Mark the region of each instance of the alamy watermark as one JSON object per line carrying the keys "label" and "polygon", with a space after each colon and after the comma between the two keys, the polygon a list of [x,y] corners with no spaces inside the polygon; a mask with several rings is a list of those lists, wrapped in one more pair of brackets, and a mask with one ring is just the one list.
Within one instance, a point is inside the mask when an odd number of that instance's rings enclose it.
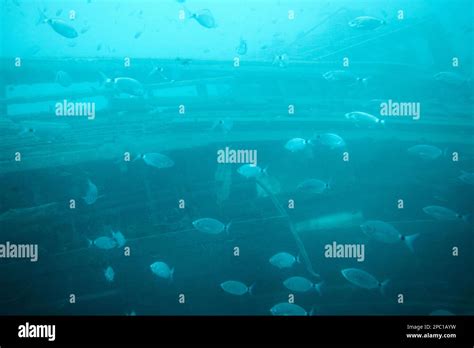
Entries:
{"label": "alamy watermark", "polygon": [[61,102],[57,102],[55,105],[55,112],[56,116],[81,116],[86,117],[90,120],[95,120],[95,102],[71,102],[65,99]]}
{"label": "alamy watermark", "polygon": [[355,258],[359,262],[363,262],[365,259],[365,244],[339,244],[335,241],[333,241],[332,244],[326,244],[324,248],[325,251],[323,255],[327,258]]}
{"label": "alamy watermark", "polygon": [[237,150],[227,147],[224,149],[219,149],[217,152],[217,163],[228,163],[249,164],[256,166],[257,164],[257,150],[245,149],[237,149]]}
{"label": "alamy watermark", "polygon": [[0,245],[0,258],[23,258],[30,259],[31,262],[36,262],[38,259],[38,244],[15,244],[8,241],[5,243]]}
{"label": "alamy watermark", "polygon": [[413,120],[419,120],[421,115],[421,104],[418,102],[397,102],[390,99],[389,100],[380,104],[380,116],[395,116],[412,117]]}

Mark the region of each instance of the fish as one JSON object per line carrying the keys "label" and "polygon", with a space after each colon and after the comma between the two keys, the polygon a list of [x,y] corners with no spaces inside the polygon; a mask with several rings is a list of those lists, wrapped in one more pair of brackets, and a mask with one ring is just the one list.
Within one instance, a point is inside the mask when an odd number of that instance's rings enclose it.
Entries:
{"label": "fish", "polygon": [[215,219],[211,218],[202,218],[192,222],[192,225],[199,231],[208,234],[213,234],[215,235],[224,232],[228,233],[230,227],[232,223],[230,222],[229,224],[225,225],[221,222]]}
{"label": "fish", "polygon": [[102,77],[102,84],[107,88],[111,88],[117,92],[139,97],[145,95],[145,91],[144,87],[138,80],[128,77],[124,77],[108,78],[105,74],[101,73],[100,74]]}
{"label": "fish", "polygon": [[474,172],[470,172],[462,171],[461,175],[458,178],[458,179],[467,184],[472,185],[470,186],[474,185]]}
{"label": "fish", "polygon": [[160,153],[144,153],[146,154],[139,155],[138,159],[139,158],[141,158],[147,165],[160,169],[170,168],[174,166],[175,163],[172,159],[165,155]]}
{"label": "fish", "polygon": [[293,267],[296,263],[300,263],[299,255],[296,256],[296,257],[286,252],[279,252],[271,257],[269,260],[269,263],[274,266],[280,269],[284,269]]}
{"label": "fish", "polygon": [[123,234],[119,231],[111,231],[112,236],[115,241],[116,241],[117,245],[118,248],[122,247],[126,244],[126,240]]}
{"label": "fish", "polygon": [[68,87],[72,84],[72,80],[70,76],[67,72],[61,70],[56,73],[55,82],[59,84],[64,87]]}
{"label": "fish", "polygon": [[435,146],[421,144],[423,145],[417,145],[413,146],[408,149],[408,153],[415,156],[422,158],[424,160],[434,160],[442,156],[443,155],[443,151],[437,147]]}
{"label": "fish", "polygon": [[342,139],[339,135],[332,133],[324,133],[316,135],[315,140],[311,140],[312,144],[318,143],[323,146],[328,147],[331,149],[334,149],[344,147],[346,144],[343,138]]}
{"label": "fish", "polygon": [[295,152],[304,151],[311,142],[302,138],[292,138],[285,144],[284,148],[289,151],[291,152]]}
{"label": "fish", "polygon": [[217,28],[217,24],[210,10],[208,9],[202,9],[195,12],[190,11],[185,8],[186,13],[188,14],[187,17],[195,20],[202,26],[209,29]]}
{"label": "fish", "polygon": [[350,268],[341,270],[343,277],[351,283],[361,288],[372,290],[370,289],[380,289],[381,293],[385,294],[388,285],[390,281],[389,279],[382,281],[384,282],[379,282],[374,276],[363,270],[355,268]]}
{"label": "fish", "polygon": [[322,75],[325,80],[329,82],[336,83],[349,86],[351,85],[355,85],[361,82],[364,84],[367,84],[367,78],[361,78],[346,70],[332,70],[334,71],[329,71],[325,73]]}
{"label": "fish", "polygon": [[247,294],[247,293],[251,295],[253,294],[253,289],[255,285],[256,284],[253,284],[249,287],[243,283],[239,281],[228,280],[220,284],[220,287],[226,292],[233,295],[240,296]]}
{"label": "fish", "polygon": [[329,182],[321,181],[323,180],[316,179],[312,178],[314,179],[309,179],[305,180],[299,184],[298,183],[297,190],[299,191],[307,193],[316,194],[320,194],[325,192],[331,188]]}
{"label": "fish", "polygon": [[427,206],[423,208],[423,211],[430,216],[440,221],[454,221],[456,220],[467,221],[468,215],[463,215],[459,214],[452,210],[448,208],[441,206],[431,205],[433,206]]}
{"label": "fish", "polygon": [[307,292],[313,289],[317,291],[320,295],[321,293],[321,288],[323,283],[322,282],[318,283],[313,283],[309,280],[306,278],[298,276],[294,276],[294,277],[287,278],[283,283],[286,288],[292,291],[299,292]]}
{"label": "fish", "polygon": [[267,168],[263,169],[262,168],[256,165],[250,164],[244,164],[237,169],[237,172],[241,175],[246,178],[257,178],[263,175],[267,174],[266,169]]}
{"label": "fish", "polygon": [[349,27],[356,29],[367,30],[373,30],[387,23],[386,22],[386,21],[374,17],[368,16],[360,16],[355,18],[348,23]]}
{"label": "fish", "polygon": [[65,21],[61,19],[55,18],[47,18],[43,11],[38,8],[39,14],[39,18],[36,24],[46,23],[57,33],[62,36],[66,38],[71,39],[78,37],[78,33],[75,28],[70,25]]}
{"label": "fish", "polygon": [[247,41],[242,38],[240,38],[240,40],[239,44],[236,49],[237,54],[240,55],[244,55],[246,54],[248,49],[247,45]]}
{"label": "fish", "polygon": [[113,282],[115,277],[115,273],[112,267],[110,266],[109,266],[104,270],[104,274],[106,281],[111,282]]}
{"label": "fish", "polygon": [[98,197],[98,190],[96,185],[92,183],[90,179],[88,179],[88,186],[86,194],[82,199],[84,200],[86,204],[90,205],[95,203],[97,201]]}
{"label": "fish", "polygon": [[309,316],[313,314],[313,309],[308,313],[305,309],[298,305],[291,303],[286,302],[282,302],[275,305],[270,309],[270,313],[274,316]]}
{"label": "fish", "polygon": [[370,127],[376,125],[384,125],[385,121],[371,114],[363,112],[355,111],[354,112],[350,112],[345,114],[345,118],[354,122],[356,125],[361,126],[368,126]]}
{"label": "fish", "polygon": [[402,235],[396,228],[389,224],[383,221],[377,220],[369,220],[360,225],[363,232],[368,236],[374,239],[383,243],[390,244],[394,244],[402,242],[406,244],[410,251],[414,252],[414,241],[418,238],[420,234],[418,233],[410,235]]}
{"label": "fish", "polygon": [[170,268],[165,262],[160,261],[156,261],[150,265],[150,270],[151,268],[152,273],[161,278],[170,280],[171,281],[173,280],[174,272],[174,268]]}
{"label": "fish", "polygon": [[88,239],[89,246],[94,246],[98,248],[99,249],[108,250],[113,249],[117,247],[117,243],[116,240],[108,236],[100,236],[94,240],[90,240]]}

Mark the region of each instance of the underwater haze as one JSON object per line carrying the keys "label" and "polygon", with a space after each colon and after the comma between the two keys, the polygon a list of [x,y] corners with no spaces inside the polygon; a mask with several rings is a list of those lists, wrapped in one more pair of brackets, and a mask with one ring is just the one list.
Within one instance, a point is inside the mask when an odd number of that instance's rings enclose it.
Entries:
{"label": "underwater haze", "polygon": [[153,1],[81,0],[61,1],[5,0],[0,2],[0,315],[472,315],[474,311],[474,243],[473,4],[472,0],[331,0],[167,0]]}

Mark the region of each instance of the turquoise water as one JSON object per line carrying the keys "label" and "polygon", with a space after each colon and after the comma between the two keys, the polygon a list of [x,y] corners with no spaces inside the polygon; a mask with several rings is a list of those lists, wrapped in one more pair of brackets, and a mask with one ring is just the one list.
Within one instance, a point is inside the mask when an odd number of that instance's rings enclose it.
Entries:
{"label": "turquoise water", "polygon": [[[0,192],[0,314],[213,315],[271,315],[274,304],[290,302],[315,315],[425,315],[443,310],[459,316],[474,313],[473,245],[473,178],[472,1],[171,1],[50,1],[8,0],[1,3]],[[37,259],[14,257],[4,251],[12,245],[37,246]],[[281,251],[299,258],[291,267],[280,269],[268,260]],[[301,276],[321,290],[288,289],[287,278]],[[231,294],[220,285],[229,280],[242,282],[244,295]],[[347,279],[341,271],[354,268],[368,272],[363,280]],[[152,272],[151,265],[159,260],[169,266],[164,273]],[[334,243],[344,249],[336,258],[325,253]],[[374,221],[383,221],[381,229],[364,229]],[[200,228],[196,221],[204,218],[217,220]],[[240,151],[241,156],[231,157],[229,150]],[[125,242],[112,234],[120,230]]]}

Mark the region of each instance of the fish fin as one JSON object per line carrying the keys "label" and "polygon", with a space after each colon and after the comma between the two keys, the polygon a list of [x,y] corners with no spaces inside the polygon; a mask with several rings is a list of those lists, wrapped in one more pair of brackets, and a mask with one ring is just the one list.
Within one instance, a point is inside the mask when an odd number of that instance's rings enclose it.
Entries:
{"label": "fish fin", "polygon": [[87,238],[88,246],[89,247],[91,247],[93,245],[93,241],[92,240]]}
{"label": "fish fin", "polygon": [[296,257],[296,262],[300,264],[301,262],[300,254],[298,253]]}
{"label": "fish fin", "polygon": [[380,285],[380,290],[383,296],[384,295],[385,297],[387,289],[387,288],[391,281],[389,280],[391,279],[387,279],[383,281]]}
{"label": "fish fin", "polygon": [[170,273],[170,282],[173,282],[174,278],[174,274],[175,268],[173,268],[175,267],[171,268]]}
{"label": "fish fin", "polygon": [[256,283],[254,283],[249,287],[248,288],[248,293],[251,295],[253,295],[253,293],[255,286]]}
{"label": "fish fin", "polygon": [[404,240],[409,249],[412,253],[415,253],[414,246],[414,241],[418,238],[420,234],[418,233],[410,235],[407,236],[404,236]]}
{"label": "fish fin", "polygon": [[262,169],[262,174],[269,176],[268,175],[268,165],[266,166]]}
{"label": "fish fin", "polygon": [[316,282],[313,286],[316,291],[317,291],[320,296],[322,296],[322,288],[323,288],[325,283],[323,282],[325,281],[320,281],[322,282],[317,283]]}
{"label": "fish fin", "polygon": [[314,308],[314,304],[311,308],[309,314],[308,312],[308,316],[314,316],[316,311],[315,306]]}

